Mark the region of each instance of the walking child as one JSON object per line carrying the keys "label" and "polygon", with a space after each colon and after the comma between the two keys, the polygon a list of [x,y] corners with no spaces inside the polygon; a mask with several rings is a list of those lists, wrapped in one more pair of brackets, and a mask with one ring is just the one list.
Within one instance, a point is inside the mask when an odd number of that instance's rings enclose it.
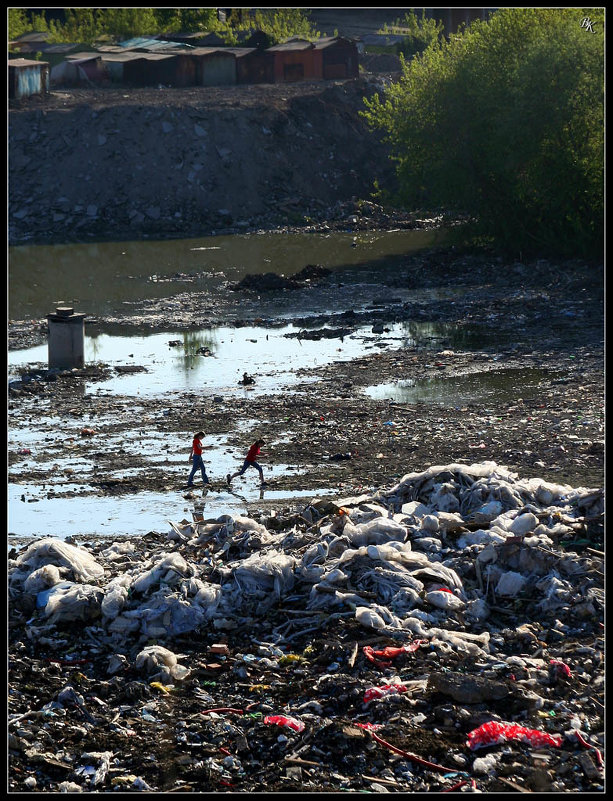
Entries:
{"label": "walking child", "polygon": [[227,482],[229,486],[233,478],[244,474],[249,467],[253,467],[257,469],[260,475],[260,480],[262,485],[267,484],[264,480],[263,471],[262,467],[256,460],[259,454],[260,454],[261,446],[265,444],[264,439],[257,439],[251,446],[247,454],[242,467],[240,470],[232,474],[228,473],[227,476]]}
{"label": "walking child", "polygon": [[203,483],[205,485],[210,483],[208,478],[206,472],[202,456],[203,445],[202,444],[202,438],[206,435],[201,431],[194,435],[190,455],[188,461],[192,462],[192,469],[189,476],[187,484],[188,488],[193,486],[193,479],[198,469],[202,470],[201,471]]}

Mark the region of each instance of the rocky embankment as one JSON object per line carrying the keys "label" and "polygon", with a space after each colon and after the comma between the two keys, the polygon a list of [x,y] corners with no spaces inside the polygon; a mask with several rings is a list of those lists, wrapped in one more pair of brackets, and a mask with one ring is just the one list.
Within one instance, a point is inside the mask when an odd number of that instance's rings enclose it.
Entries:
{"label": "rocky embankment", "polygon": [[237,87],[56,89],[46,98],[33,97],[12,104],[9,115],[9,239],[11,244],[98,240],[182,237],[315,223],[329,216],[329,208],[338,202],[370,197],[375,179],[389,185],[394,171],[386,147],[360,116],[363,100],[381,89],[386,79],[374,76],[352,80]]}

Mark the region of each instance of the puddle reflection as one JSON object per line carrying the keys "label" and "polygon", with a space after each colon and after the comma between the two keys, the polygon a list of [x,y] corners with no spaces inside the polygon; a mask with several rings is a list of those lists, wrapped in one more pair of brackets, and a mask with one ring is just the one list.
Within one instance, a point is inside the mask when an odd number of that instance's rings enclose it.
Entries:
{"label": "puddle reflection", "polygon": [[205,518],[215,518],[223,514],[247,515],[247,506],[265,500],[296,501],[303,498],[305,505],[313,498],[319,498],[332,494],[332,490],[308,490],[292,491],[272,490],[246,485],[238,492],[223,489],[217,492],[195,488],[195,498],[185,499],[180,491],[163,493],[142,492],[132,496],[112,497],[80,496],[65,498],[28,498],[20,485],[11,485],[9,491],[8,536],[31,537],[53,536],[62,539],[74,535],[118,537],[142,535],[154,530],[163,533],[170,530],[169,522],[191,521],[194,511],[201,512]]}
{"label": "puddle reflection", "polygon": [[416,380],[411,379],[368,387],[365,392],[368,396],[376,400],[390,400],[395,402],[411,404],[422,403],[450,407],[458,407],[470,403],[489,402],[506,402],[515,400],[520,397],[526,399],[535,391],[544,380],[555,377],[558,373],[537,369],[505,369],[453,377]]}

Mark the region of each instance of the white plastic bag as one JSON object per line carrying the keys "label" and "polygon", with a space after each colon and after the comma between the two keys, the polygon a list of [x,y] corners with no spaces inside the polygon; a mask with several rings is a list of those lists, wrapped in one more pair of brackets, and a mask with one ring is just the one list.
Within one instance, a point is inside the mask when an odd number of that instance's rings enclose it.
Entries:
{"label": "white plastic bag", "polygon": [[62,540],[51,538],[45,538],[30,545],[25,552],[16,559],[17,563],[21,565],[26,564],[33,570],[47,564],[52,564],[62,567],[68,567],[72,571],[75,581],[87,582],[102,578],[104,574],[104,569],[91,555],[88,551],[81,547],[72,545]]}

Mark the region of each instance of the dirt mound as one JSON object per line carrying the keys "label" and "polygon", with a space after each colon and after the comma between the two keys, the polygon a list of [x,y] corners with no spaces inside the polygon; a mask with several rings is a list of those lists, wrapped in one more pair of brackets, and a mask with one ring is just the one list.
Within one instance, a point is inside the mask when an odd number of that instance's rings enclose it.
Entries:
{"label": "dirt mound", "polygon": [[9,133],[9,238],[12,245],[28,241],[72,241],[90,238],[106,239],[182,237],[286,223],[301,224],[336,202],[371,196],[374,180],[389,182],[393,170],[386,148],[358,114],[364,107],[363,99],[378,91],[376,80],[358,79],[349,81],[311,82],[295,85],[169,89],[83,89],[52,92],[48,99],[30,98],[11,107]]}

